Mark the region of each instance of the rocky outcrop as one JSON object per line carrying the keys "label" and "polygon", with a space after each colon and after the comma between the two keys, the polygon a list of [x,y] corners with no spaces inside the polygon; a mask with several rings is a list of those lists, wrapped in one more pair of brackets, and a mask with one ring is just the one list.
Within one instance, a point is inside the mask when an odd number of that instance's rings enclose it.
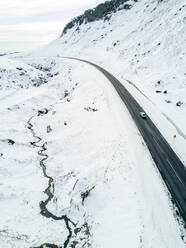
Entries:
{"label": "rocky outcrop", "polygon": [[96,8],[85,11],[84,14],[81,15],[75,18],[70,22],[66,25],[62,33],[61,38],[65,33],[66,35],[67,31],[75,26],[79,26],[83,23],[88,23],[93,22],[99,20],[103,20],[105,21],[110,19],[112,13],[114,13],[117,11],[124,9],[128,10],[132,8],[133,4],[134,3],[138,1],[139,0],[132,0],[134,1],[128,0],[113,0],[109,1],[104,2],[106,3],[99,4]]}

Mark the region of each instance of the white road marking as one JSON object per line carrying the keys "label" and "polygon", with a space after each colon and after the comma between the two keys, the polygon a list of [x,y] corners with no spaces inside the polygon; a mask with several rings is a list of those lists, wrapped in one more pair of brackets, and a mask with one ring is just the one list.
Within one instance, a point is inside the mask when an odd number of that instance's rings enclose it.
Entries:
{"label": "white road marking", "polygon": [[184,184],[175,170],[173,166],[169,160],[168,158],[166,159],[169,164],[173,170],[175,174],[183,186],[186,188]]}

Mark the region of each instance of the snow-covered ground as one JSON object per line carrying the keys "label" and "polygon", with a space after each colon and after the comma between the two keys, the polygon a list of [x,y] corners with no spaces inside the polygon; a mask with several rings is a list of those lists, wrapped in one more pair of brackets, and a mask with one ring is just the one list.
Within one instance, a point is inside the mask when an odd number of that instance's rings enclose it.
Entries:
{"label": "snow-covered ground", "polygon": [[[143,104],[145,109],[154,120],[183,161],[186,161],[186,151],[181,148],[185,146],[186,134],[185,116],[186,112],[186,71],[185,67],[186,61],[186,9],[185,0],[174,0],[158,1],[154,0],[150,1],[141,0],[135,4],[133,8],[129,10],[122,10],[112,15],[112,18],[108,21],[99,21],[80,26],[78,31],[76,26],[69,30],[62,38],[55,41],[49,45],[29,55],[42,56],[71,56],[86,59],[99,64],[116,76],[133,93],[141,104]],[[146,99],[128,84],[125,79],[129,80],[149,98],[150,98],[154,106],[149,106],[149,102],[143,103]],[[172,136],[176,134],[178,139],[174,140]],[[180,106],[175,105],[180,103]]]}
{"label": "snow-covered ground", "polygon": [[[185,119],[186,107],[185,42],[186,32],[185,25],[186,21],[184,1],[171,0],[161,2],[140,0],[130,11],[123,10],[114,14],[108,23],[101,21],[80,26],[80,30],[75,32],[75,27],[61,38],[40,50],[23,54],[0,57],[0,110],[1,114],[0,129],[0,210],[0,248],[39,247],[72,247],[80,248],[84,247],[109,248],[119,247],[142,248],[185,248],[185,233],[172,205],[166,188],[136,127],[125,106],[107,79],[96,69],[85,63],[61,58],[66,55],[86,59],[103,66],[123,82],[145,109],[183,161],[186,161],[185,142],[186,134]],[[181,106],[175,106],[178,101],[182,102]],[[178,137],[173,140],[174,133]]]}

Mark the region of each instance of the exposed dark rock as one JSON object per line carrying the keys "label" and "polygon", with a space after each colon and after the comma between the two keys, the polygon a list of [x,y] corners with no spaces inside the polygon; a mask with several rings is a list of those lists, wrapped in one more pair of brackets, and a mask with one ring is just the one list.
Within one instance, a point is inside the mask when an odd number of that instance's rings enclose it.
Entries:
{"label": "exposed dark rock", "polygon": [[[96,8],[87,10],[81,15],[75,18],[70,22],[66,25],[62,33],[61,38],[67,31],[75,26],[77,26],[77,27],[84,23],[88,23],[100,20],[109,21],[112,14],[113,13],[114,13],[123,9],[124,9],[128,10],[132,8],[133,5],[126,3],[130,1],[128,0],[110,0],[112,1],[107,1],[104,3],[99,4]],[[137,2],[139,0],[133,0],[133,2]]]}
{"label": "exposed dark rock", "polygon": [[49,124],[47,127],[47,133],[50,133],[52,130],[51,126]]}
{"label": "exposed dark rock", "polygon": [[8,144],[10,145],[14,145],[15,143],[16,142],[10,139],[8,139]]}
{"label": "exposed dark rock", "polygon": [[176,106],[181,106],[183,103],[184,102],[178,101],[176,104]]}
{"label": "exposed dark rock", "polygon": [[68,90],[65,90],[64,94],[64,98],[68,96],[69,94]]}
{"label": "exposed dark rock", "polygon": [[42,71],[43,72],[48,72],[49,73],[56,64],[56,62],[55,61],[51,61],[50,65],[36,64],[37,63],[28,64],[38,70]]}
{"label": "exposed dark rock", "polygon": [[4,56],[8,54],[5,53],[0,53],[0,56]]}
{"label": "exposed dark rock", "polygon": [[60,247],[54,244],[46,243],[45,243],[37,247],[34,248],[60,248]]}
{"label": "exposed dark rock", "polygon": [[54,76],[58,76],[59,74],[59,72],[56,72],[54,75]]}
{"label": "exposed dark rock", "polygon": [[48,109],[44,108],[40,110],[38,110],[38,116],[47,114],[48,113]]}
{"label": "exposed dark rock", "polygon": [[18,75],[23,76],[26,74],[23,72],[22,72]]}
{"label": "exposed dark rock", "polygon": [[52,79],[53,75],[54,74],[49,73],[47,73],[47,77],[51,77]]}
{"label": "exposed dark rock", "polygon": [[98,111],[98,109],[90,107],[85,107],[84,109],[89,112],[91,111],[94,112]]}
{"label": "exposed dark rock", "polygon": [[127,9],[128,10],[132,8],[132,5],[128,4],[124,4],[126,5],[123,5],[123,9]]}

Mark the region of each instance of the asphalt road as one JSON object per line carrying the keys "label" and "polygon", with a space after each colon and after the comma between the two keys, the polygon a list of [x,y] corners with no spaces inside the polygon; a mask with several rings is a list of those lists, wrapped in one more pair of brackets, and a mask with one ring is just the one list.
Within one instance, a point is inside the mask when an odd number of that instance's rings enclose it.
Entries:
{"label": "asphalt road", "polygon": [[97,65],[88,61],[75,58],[68,57],[69,59],[73,59],[81,61],[89,64],[95,67],[105,75],[112,84],[123,101],[127,107],[143,138],[159,171],[172,197],[173,203],[178,207],[179,213],[183,219],[186,226],[186,168],[184,165],[170,146],[157,128],[148,116],[145,120],[138,114],[141,112],[145,112],[141,106],[137,102],[133,97],[121,83],[110,73],[104,69]]}

